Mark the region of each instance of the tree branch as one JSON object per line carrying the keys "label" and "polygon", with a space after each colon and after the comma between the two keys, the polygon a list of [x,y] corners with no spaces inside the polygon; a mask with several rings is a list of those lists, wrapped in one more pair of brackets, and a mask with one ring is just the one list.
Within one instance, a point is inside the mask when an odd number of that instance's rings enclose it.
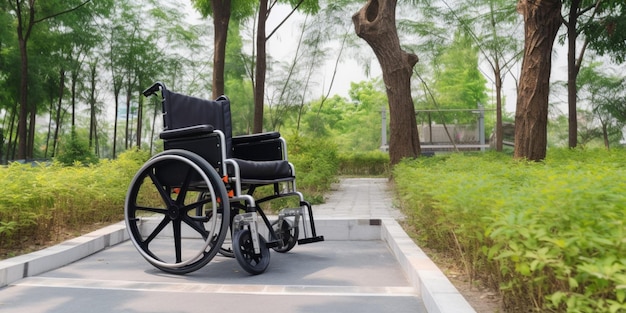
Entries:
{"label": "tree branch", "polygon": [[300,6],[304,1],[305,0],[300,0],[298,3],[292,10],[272,31],[266,38],[266,40],[269,40],[276,31],[286,22],[289,18]]}
{"label": "tree branch", "polygon": [[68,13],[76,10],[84,6],[88,3],[92,1],[90,0],[86,0],[86,1],[73,8],[72,8],[59,12],[53,14],[39,19],[33,21],[33,24],[35,24],[43,21],[49,19]]}

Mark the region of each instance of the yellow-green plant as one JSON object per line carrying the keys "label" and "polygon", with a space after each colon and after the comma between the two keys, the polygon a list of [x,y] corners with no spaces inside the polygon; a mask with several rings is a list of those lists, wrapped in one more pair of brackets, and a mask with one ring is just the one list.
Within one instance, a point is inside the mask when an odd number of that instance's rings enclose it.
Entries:
{"label": "yellow-green plant", "polygon": [[551,150],[545,161],[540,163],[516,161],[507,156],[494,153],[437,157],[403,162],[393,170],[400,197],[411,220],[420,231],[417,236],[423,243],[436,248],[449,250],[462,261],[471,276],[490,283],[501,291],[506,308],[512,312],[529,309],[560,312],[626,312],[626,151],[622,150]]}
{"label": "yellow-green plant", "polygon": [[129,151],[123,154],[116,160],[104,160],[92,166],[64,166],[59,163],[33,165],[13,163],[0,169],[0,181],[4,187],[4,192],[0,194],[0,249],[4,252],[22,248],[28,245],[44,243],[59,238],[63,232],[77,230],[95,223],[104,223],[121,220],[123,216],[123,204],[128,185],[132,177],[149,155],[144,152]]}

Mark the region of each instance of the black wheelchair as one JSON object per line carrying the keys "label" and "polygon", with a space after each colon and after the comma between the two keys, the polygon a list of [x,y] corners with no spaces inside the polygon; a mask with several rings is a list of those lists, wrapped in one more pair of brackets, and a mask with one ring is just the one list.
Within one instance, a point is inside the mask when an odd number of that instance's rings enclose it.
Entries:
{"label": "black wheelchair", "polygon": [[[169,91],[163,83],[156,83],[142,93],[147,97],[160,94],[164,127],[159,136],[163,141],[164,151],[154,156],[143,165],[131,181],[125,201],[125,222],[132,242],[142,256],[155,267],[168,273],[185,274],[201,269],[219,253],[228,257],[235,257],[240,266],[250,274],[261,274],[267,269],[270,259],[270,249],[283,253],[290,251],[296,245],[324,241],[323,236],[317,236],[311,206],[296,189],[295,169],[288,160],[286,142],[278,132],[273,132],[232,137],[230,100],[225,95],[213,101],[206,100]],[[276,210],[271,221],[261,208],[261,204],[284,197],[295,197],[293,207]],[[259,189],[264,192],[258,200],[254,195]]]}

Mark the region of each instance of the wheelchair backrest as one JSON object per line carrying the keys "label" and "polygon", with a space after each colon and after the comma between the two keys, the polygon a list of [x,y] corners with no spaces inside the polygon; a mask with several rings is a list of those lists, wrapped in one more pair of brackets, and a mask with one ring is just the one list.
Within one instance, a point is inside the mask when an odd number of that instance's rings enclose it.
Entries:
{"label": "wheelchair backrest", "polygon": [[163,101],[163,112],[164,130],[170,130],[199,125],[211,125],[216,129],[224,133],[226,144],[226,157],[230,158],[232,154],[232,130],[230,106],[230,102],[228,98],[223,96],[215,100],[207,100],[185,95],[170,91],[164,88],[162,91]]}

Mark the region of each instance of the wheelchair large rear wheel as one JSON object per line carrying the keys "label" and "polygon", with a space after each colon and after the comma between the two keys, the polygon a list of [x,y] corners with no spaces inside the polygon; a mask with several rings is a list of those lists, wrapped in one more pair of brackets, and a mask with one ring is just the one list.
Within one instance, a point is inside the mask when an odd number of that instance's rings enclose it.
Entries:
{"label": "wheelchair large rear wheel", "polygon": [[[155,267],[168,273],[185,274],[199,269],[207,264],[218,252],[229,229],[230,217],[230,208],[227,193],[223,182],[215,170],[206,160],[191,152],[183,150],[168,150],[147,161],[133,178],[127,194],[125,205],[125,221],[132,242],[143,257]],[[219,215],[220,219],[212,218]]]}

